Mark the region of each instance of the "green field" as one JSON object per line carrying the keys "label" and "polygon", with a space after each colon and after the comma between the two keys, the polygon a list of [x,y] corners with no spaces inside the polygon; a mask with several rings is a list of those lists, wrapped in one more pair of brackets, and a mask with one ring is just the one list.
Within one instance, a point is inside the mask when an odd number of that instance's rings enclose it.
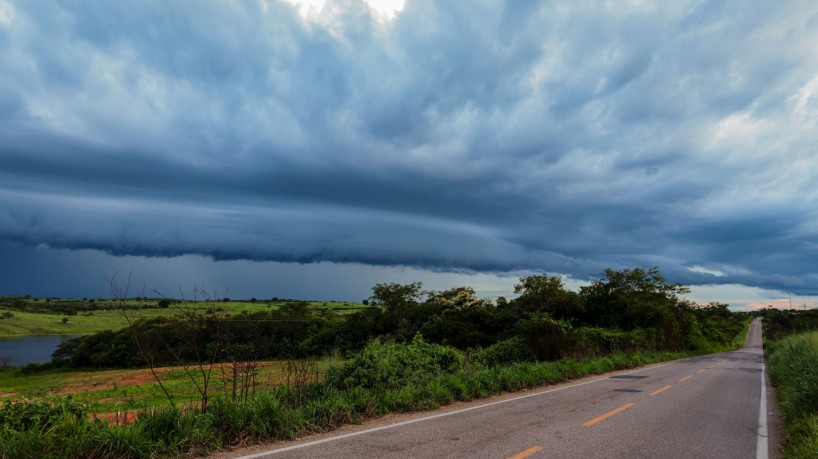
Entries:
{"label": "green field", "polygon": [[[14,316],[0,320],[0,336],[50,335],[67,334],[86,334],[106,330],[113,330],[125,327],[127,322],[121,311],[113,310],[93,311],[93,315],[86,315],[67,316],[63,314],[34,313],[0,309],[0,314],[7,311]],[[127,311],[135,317],[155,317],[169,314],[169,310],[159,309],[144,309],[146,310]],[[68,321],[63,323],[64,317],[68,317]]]}
{"label": "green field", "polygon": [[[168,401],[148,369],[138,369],[83,371],[50,371],[27,375],[10,368],[0,371],[0,403],[17,400],[69,395],[75,400],[88,404],[95,413],[109,413],[118,410],[141,410],[147,407],[169,405]],[[198,367],[193,366],[187,371],[181,367],[167,367],[156,369],[160,379],[173,396],[174,402],[183,404],[199,400],[199,395],[192,381],[191,376],[201,383]],[[258,362],[256,381],[258,390],[268,390],[287,381],[287,361]],[[211,374],[211,395],[230,392],[230,365],[214,365]],[[333,357],[315,360],[315,370],[322,375],[331,367],[341,365],[343,360]]]}
{"label": "green field", "polygon": [[[87,334],[107,330],[116,330],[126,327],[128,322],[125,315],[131,319],[181,315],[195,309],[203,312],[208,309],[216,310],[224,314],[236,314],[266,311],[280,307],[284,302],[221,301],[173,304],[166,308],[158,308],[155,300],[128,300],[120,304],[112,300],[98,300],[91,302],[83,300],[52,299],[47,303],[42,299],[23,299],[15,298],[16,303],[12,307],[12,301],[0,301],[0,336],[53,335],[66,335]],[[332,311],[338,314],[347,314],[369,307],[360,303],[308,301],[310,307],[317,311]]]}

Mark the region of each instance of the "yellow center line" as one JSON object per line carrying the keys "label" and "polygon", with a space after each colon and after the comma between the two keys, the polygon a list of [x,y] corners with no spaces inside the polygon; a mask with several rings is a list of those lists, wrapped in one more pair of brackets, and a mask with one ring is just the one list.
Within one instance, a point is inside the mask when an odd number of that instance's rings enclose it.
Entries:
{"label": "yellow center line", "polygon": [[686,376],[684,378],[680,379],[680,383],[681,382],[691,379],[694,375],[690,375]]}
{"label": "yellow center line", "polygon": [[704,369],[702,369],[697,372],[698,373],[700,374],[705,372],[706,370]]}
{"label": "yellow center line", "polygon": [[649,394],[652,396],[656,395],[672,387],[670,386],[672,385],[667,385]]}
{"label": "yellow center line", "polygon": [[539,446],[535,446],[533,447],[509,457],[506,459],[522,459],[527,457],[543,449],[543,447]]}
{"label": "yellow center line", "polygon": [[606,413],[591,420],[584,423],[583,426],[588,427],[592,426],[602,421],[623,411],[635,405],[635,403],[627,403],[627,404]]}
{"label": "yellow center line", "polygon": [[710,366],[706,368],[710,369],[714,368],[716,367],[715,363],[714,365],[710,365]]}

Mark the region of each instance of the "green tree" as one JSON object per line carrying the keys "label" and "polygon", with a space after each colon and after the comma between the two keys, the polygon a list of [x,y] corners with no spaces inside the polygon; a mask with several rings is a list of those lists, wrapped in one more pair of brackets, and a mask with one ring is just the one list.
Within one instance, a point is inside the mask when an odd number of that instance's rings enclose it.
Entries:
{"label": "green tree", "polygon": [[489,301],[477,297],[474,290],[469,287],[458,287],[439,292],[429,292],[429,301],[438,303],[444,313],[454,313],[468,311],[476,309],[484,309],[491,304]]}
{"label": "green tree", "polygon": [[565,288],[562,280],[559,276],[533,275],[520,278],[519,283],[515,285],[514,292],[520,296],[512,301],[516,309],[525,317],[537,313],[547,313],[552,317],[562,320],[574,320],[582,317],[584,313],[584,305],[578,294]]}
{"label": "green tree", "polygon": [[382,305],[387,311],[396,312],[401,311],[416,305],[422,296],[422,284],[418,282],[408,284],[388,283],[378,283],[372,289],[373,293],[370,299],[373,304]]}
{"label": "green tree", "polygon": [[423,323],[431,316],[439,311],[439,306],[427,302],[421,303],[420,300],[423,294],[421,282],[409,283],[411,284],[383,283],[376,284],[372,290],[371,303],[381,306],[385,310],[382,316],[381,328],[386,331],[386,335],[398,342],[410,340],[418,331]]}
{"label": "green tree", "polygon": [[644,327],[661,327],[673,312],[679,300],[678,295],[686,293],[690,290],[681,284],[667,282],[657,266],[646,270],[639,268],[618,270],[606,269],[604,278],[581,288],[580,294],[585,302],[585,320],[588,324],[629,329]]}
{"label": "green tree", "polygon": [[537,360],[558,360],[567,356],[570,349],[569,335],[572,328],[566,321],[555,320],[546,313],[538,313],[528,319],[522,320],[517,324],[517,332],[519,337]]}

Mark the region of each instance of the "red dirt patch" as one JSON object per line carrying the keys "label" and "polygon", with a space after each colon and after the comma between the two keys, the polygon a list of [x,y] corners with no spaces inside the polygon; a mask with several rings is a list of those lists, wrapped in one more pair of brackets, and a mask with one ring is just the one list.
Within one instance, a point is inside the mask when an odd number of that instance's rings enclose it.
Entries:
{"label": "red dirt patch", "polygon": [[[67,378],[60,388],[54,388],[53,393],[58,394],[71,394],[81,392],[110,389],[114,389],[114,382],[118,387],[139,386],[155,382],[154,377],[149,369],[137,369],[135,370],[113,370],[85,372],[80,375]],[[232,364],[225,363],[213,365],[213,374],[214,378],[220,378],[222,369],[229,373]],[[159,367],[154,370],[160,377],[169,372],[186,370],[182,365],[173,367]],[[285,363],[278,361],[258,362],[257,368],[281,365]],[[196,372],[198,368],[191,366],[187,369]]]}

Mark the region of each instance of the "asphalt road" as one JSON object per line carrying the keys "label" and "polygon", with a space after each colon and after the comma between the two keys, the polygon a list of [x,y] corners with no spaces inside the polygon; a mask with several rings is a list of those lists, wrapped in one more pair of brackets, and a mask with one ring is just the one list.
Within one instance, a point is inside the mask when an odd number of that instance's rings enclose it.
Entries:
{"label": "asphalt road", "polygon": [[751,324],[744,348],[738,351],[673,361],[624,372],[618,372],[521,393],[509,394],[486,401],[456,404],[435,412],[392,416],[359,426],[349,426],[328,434],[243,452],[245,458],[516,458],[738,458],[766,458],[766,437],[760,436],[759,419],[767,416],[760,408],[762,389],[762,358],[760,321]]}

